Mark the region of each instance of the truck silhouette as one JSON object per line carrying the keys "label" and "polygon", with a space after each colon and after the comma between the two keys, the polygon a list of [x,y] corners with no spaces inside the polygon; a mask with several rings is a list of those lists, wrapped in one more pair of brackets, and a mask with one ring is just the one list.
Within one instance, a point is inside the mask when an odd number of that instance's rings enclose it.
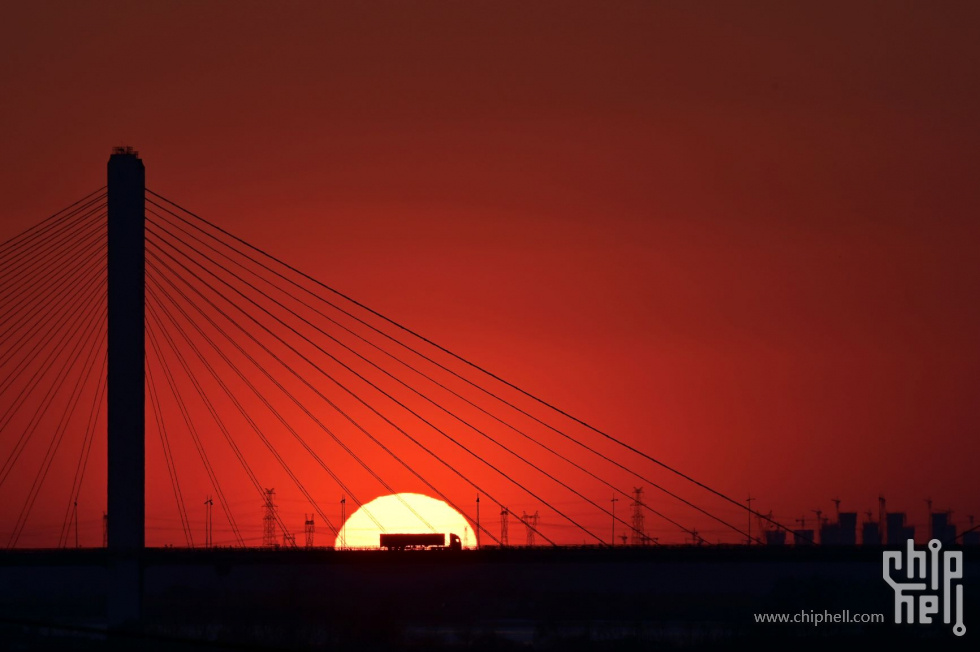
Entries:
{"label": "truck silhouette", "polygon": [[380,534],[380,547],[389,550],[420,549],[436,548],[458,550],[462,549],[460,537],[454,534],[449,534],[450,545],[446,546],[446,535],[439,533],[423,534]]}

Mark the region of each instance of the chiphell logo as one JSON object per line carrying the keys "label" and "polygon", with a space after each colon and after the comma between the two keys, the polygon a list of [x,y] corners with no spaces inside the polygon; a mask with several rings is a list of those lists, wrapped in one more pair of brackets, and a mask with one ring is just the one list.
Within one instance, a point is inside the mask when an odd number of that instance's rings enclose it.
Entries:
{"label": "chiphell logo", "polygon": [[[905,551],[884,551],[883,556],[883,579],[895,590],[895,622],[930,624],[939,612],[941,601],[943,623],[950,624],[955,606],[955,624],[952,629],[955,635],[964,636],[966,629],[963,620],[963,553],[959,551],[941,551],[942,543],[935,538],[928,543],[928,553],[924,550],[916,550],[914,541],[909,538]],[[909,581],[896,581],[893,574],[898,577]]]}

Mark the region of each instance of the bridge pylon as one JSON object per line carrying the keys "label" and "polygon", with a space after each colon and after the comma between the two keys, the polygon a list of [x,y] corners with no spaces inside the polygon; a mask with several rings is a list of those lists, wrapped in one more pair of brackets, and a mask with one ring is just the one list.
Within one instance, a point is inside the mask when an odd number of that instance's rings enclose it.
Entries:
{"label": "bridge pylon", "polygon": [[142,607],[142,551],[145,545],[145,284],[145,168],[137,153],[130,147],[114,148],[107,165],[108,222],[108,370],[107,385],[108,407],[108,457],[106,537],[110,558],[107,614],[110,628],[131,626],[140,622]]}

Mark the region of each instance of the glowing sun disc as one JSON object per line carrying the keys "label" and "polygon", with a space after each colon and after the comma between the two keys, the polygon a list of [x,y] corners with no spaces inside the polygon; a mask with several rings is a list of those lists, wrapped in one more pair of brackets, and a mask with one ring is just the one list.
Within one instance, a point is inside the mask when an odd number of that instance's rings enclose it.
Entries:
{"label": "glowing sun disc", "polygon": [[400,493],[379,497],[363,505],[352,514],[342,526],[334,544],[336,548],[379,548],[380,534],[424,534],[438,533],[446,535],[446,544],[449,545],[449,534],[455,534],[461,538],[464,547],[473,547],[475,543],[474,533],[466,518],[443,501],[422,494]]}

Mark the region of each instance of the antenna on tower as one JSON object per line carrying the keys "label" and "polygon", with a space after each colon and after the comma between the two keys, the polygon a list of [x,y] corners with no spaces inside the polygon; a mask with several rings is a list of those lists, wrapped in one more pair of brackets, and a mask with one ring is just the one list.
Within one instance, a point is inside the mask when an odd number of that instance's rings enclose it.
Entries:
{"label": "antenna on tower", "polygon": [[642,501],[643,487],[634,487],[633,493],[634,499],[631,505],[633,509],[632,516],[632,524],[631,545],[643,545],[646,541],[646,537],[644,527],[644,514],[642,510],[643,505]]}

